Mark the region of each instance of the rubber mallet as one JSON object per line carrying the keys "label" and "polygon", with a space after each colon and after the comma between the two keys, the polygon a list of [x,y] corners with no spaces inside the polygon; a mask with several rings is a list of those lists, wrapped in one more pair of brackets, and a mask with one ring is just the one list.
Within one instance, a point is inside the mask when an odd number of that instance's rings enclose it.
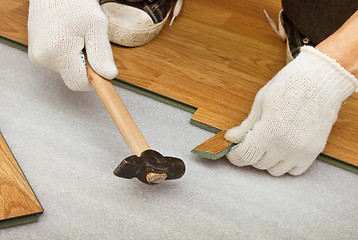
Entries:
{"label": "rubber mallet", "polygon": [[123,160],[114,171],[114,174],[119,177],[130,179],[134,177],[147,184],[154,184],[159,183],[164,180],[168,180],[177,179],[183,176],[185,172],[185,164],[181,159],[172,157],[166,157],[155,151],[151,150],[147,142],[115,89],[111,82],[98,75],[90,66],[88,62],[86,62],[88,78],[91,84],[101,100],[121,134],[126,143],[133,155]]}

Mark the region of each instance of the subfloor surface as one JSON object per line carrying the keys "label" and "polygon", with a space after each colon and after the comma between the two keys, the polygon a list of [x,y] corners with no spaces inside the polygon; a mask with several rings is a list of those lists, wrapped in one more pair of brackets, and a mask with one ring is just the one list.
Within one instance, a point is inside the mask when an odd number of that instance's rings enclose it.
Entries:
{"label": "subfloor surface", "polygon": [[12,240],[71,239],[278,239],[358,239],[358,200],[357,175],[317,160],[306,173],[298,177],[286,176],[276,178],[263,171],[249,167],[239,168],[232,165],[224,158],[214,161],[200,158],[190,153],[192,147],[211,137],[212,133],[190,125],[191,114],[149,98],[121,88],[116,88],[151,147],[166,155],[178,157],[186,162],[187,171],[183,178],[173,181],[167,181],[155,186],[148,186],[135,179],[128,180],[115,177],[112,172],[122,160],[131,154],[99,99],[94,92],[72,92],[66,87],[58,74],[30,63],[25,52],[0,44],[0,128],[44,209],[38,222],[0,230],[0,239]]}

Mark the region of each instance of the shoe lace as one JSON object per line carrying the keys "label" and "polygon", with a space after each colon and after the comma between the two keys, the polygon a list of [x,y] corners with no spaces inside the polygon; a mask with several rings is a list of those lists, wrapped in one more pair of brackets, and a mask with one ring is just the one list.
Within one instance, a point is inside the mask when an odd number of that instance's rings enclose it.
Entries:
{"label": "shoe lace", "polygon": [[287,36],[284,28],[282,24],[282,14],[283,10],[282,9],[279,13],[278,20],[278,28],[276,25],[273,21],[269,16],[266,11],[265,9],[264,12],[270,24],[272,29],[284,42],[287,38]]}
{"label": "shoe lace", "polygon": [[173,13],[173,15],[169,25],[170,26],[172,25],[175,19],[179,14],[182,6],[183,0],[177,0],[177,1],[174,8]]}

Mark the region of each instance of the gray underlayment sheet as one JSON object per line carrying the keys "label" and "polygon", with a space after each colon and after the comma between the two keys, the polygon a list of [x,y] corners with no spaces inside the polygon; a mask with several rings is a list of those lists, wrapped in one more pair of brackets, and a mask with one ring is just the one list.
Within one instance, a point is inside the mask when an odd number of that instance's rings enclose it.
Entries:
{"label": "gray underlayment sheet", "polygon": [[135,179],[128,180],[115,177],[112,172],[121,161],[131,154],[95,92],[71,92],[65,85],[57,73],[30,63],[25,52],[0,44],[0,129],[44,209],[43,213],[37,222],[0,230],[0,239],[12,240],[67,239],[358,239],[358,175],[317,160],[306,173],[298,177],[286,176],[276,178],[263,171],[249,167],[239,168],[232,165],[224,158],[214,161],[200,158],[189,151],[214,134],[190,125],[191,114],[149,98],[121,88],[116,88],[151,147],[166,155],[178,157],[186,162],[187,171],[182,179],[167,181],[155,186],[148,186]]}

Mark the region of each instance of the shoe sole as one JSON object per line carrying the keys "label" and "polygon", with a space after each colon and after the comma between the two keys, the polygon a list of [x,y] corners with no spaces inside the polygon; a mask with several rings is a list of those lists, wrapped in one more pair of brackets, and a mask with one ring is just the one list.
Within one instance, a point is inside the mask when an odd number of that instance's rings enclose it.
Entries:
{"label": "shoe sole", "polygon": [[148,43],[154,39],[160,32],[164,26],[170,14],[170,10],[162,22],[155,24],[148,14],[140,9],[122,4],[116,3],[106,3],[100,6],[107,17],[109,22],[109,40],[114,43],[124,46],[129,47],[135,47],[144,45]]}

